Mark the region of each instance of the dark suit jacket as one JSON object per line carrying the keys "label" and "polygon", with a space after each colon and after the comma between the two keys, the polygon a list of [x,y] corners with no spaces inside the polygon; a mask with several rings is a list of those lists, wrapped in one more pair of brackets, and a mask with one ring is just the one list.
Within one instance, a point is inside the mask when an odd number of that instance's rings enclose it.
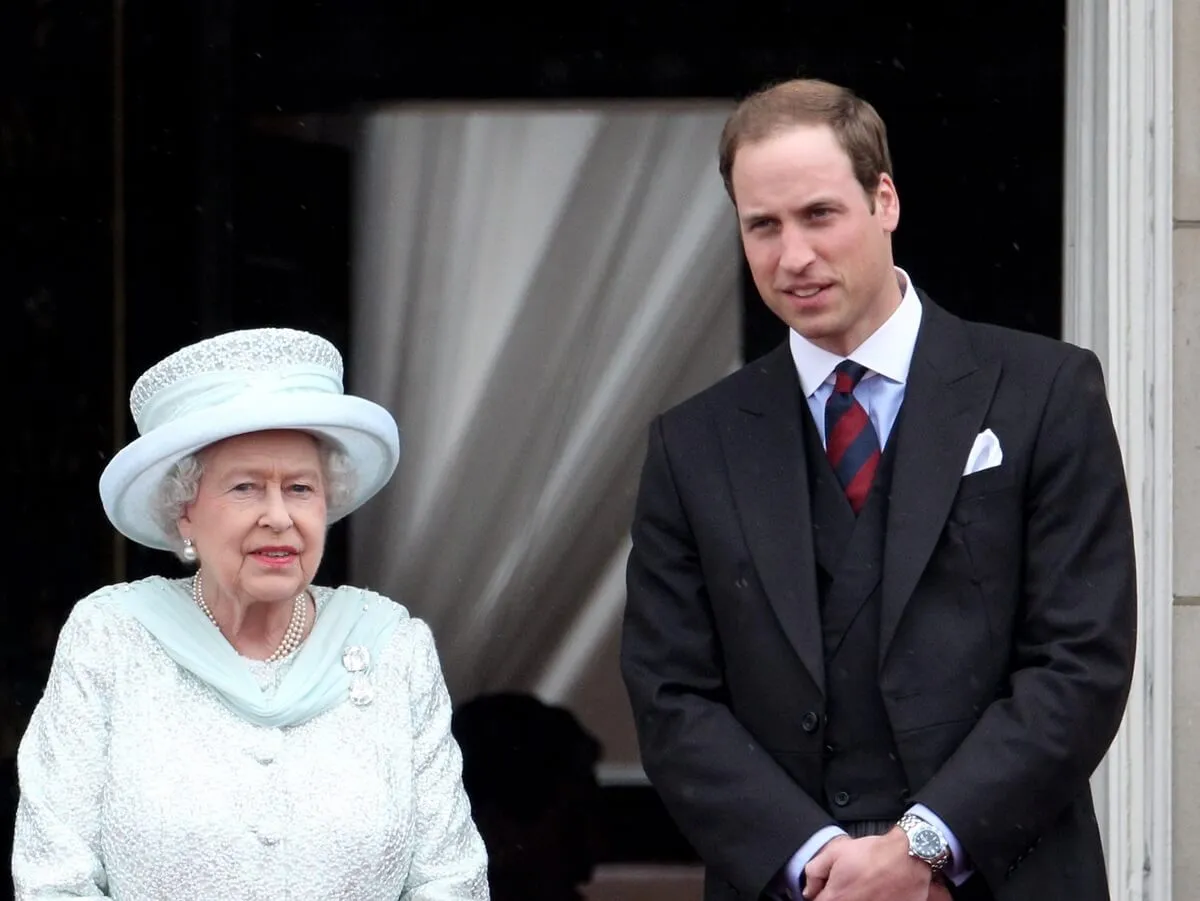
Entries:
{"label": "dark suit jacket", "polygon": [[[923,318],[908,381],[892,485],[882,587],[879,683],[914,802],[925,803],[955,831],[978,873],[976,887],[1002,901],[1099,901],[1107,898],[1101,848],[1088,781],[1117,731],[1129,689],[1135,648],[1136,591],[1131,519],[1121,457],[1098,362],[1091,352],[1041,337],[963,321],[923,299]],[[824,669],[798,378],[786,344],[654,421],[635,515],[621,658],[647,773],[670,811],[708,866],[706,899],[758,898],[801,843],[834,820],[822,804]],[[1004,449],[1002,466],[962,476],[973,440],[990,427]]]}

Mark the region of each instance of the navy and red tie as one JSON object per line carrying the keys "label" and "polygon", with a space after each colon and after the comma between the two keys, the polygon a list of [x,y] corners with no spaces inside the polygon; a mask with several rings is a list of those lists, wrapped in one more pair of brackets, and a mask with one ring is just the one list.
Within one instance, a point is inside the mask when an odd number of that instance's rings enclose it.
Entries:
{"label": "navy and red tie", "polygon": [[825,405],[826,445],[827,456],[856,515],[865,504],[880,458],[880,448],[878,438],[866,411],[854,396],[853,390],[867,372],[866,367],[846,359],[836,367],[834,388]]}

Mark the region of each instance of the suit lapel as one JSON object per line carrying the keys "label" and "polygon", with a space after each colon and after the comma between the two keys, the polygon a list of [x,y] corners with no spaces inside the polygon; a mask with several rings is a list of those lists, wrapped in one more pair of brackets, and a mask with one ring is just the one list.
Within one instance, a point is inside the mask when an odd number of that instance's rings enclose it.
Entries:
{"label": "suit lapel", "polygon": [[824,693],[824,666],[816,582],[811,513],[801,415],[804,401],[787,343],[756,363],[759,377],[751,382],[723,432],[727,463],[740,519],[750,552],[770,603],[784,631],[820,691]]}
{"label": "suit lapel", "polygon": [[922,322],[905,392],[903,420],[899,428],[889,510],[883,574],[880,649],[881,668],[905,608],[945,526],[973,442],[982,426],[999,378],[999,364],[976,361],[963,323],[923,297]]}

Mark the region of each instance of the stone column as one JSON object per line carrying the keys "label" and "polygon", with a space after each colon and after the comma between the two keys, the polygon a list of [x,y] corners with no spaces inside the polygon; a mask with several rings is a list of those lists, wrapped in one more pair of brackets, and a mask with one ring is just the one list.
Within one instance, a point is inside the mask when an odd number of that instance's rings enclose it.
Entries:
{"label": "stone column", "polygon": [[[1105,366],[1111,405],[1123,448],[1133,510],[1139,569],[1139,656],[1125,722],[1094,782],[1113,896],[1120,901],[1169,901],[1171,897],[1172,757],[1171,753],[1173,597],[1172,376],[1172,29],[1173,0],[1069,0],[1065,181],[1064,338],[1095,350]],[[1200,96],[1192,85],[1181,89],[1181,97]]]}
{"label": "stone column", "polygon": [[1174,0],[1174,75],[1175,97],[1174,128],[1174,335],[1174,472],[1175,562],[1173,583],[1174,675],[1173,688],[1174,866],[1175,901],[1194,899],[1200,879],[1200,768],[1200,0]]}

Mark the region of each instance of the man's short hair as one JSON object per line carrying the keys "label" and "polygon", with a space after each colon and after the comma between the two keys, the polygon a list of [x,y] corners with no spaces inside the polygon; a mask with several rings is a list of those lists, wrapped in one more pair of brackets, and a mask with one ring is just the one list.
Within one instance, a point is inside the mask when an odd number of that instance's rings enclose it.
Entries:
{"label": "man's short hair", "polygon": [[827,125],[850,159],[855,177],[871,199],[883,174],[893,175],[884,122],[874,108],[846,88],[818,79],[792,79],[759,91],[742,101],[728,119],[721,134],[719,149],[719,170],[729,196],[736,201],[732,184],[732,171],[737,152],[743,145],[760,141],[795,126]]}

